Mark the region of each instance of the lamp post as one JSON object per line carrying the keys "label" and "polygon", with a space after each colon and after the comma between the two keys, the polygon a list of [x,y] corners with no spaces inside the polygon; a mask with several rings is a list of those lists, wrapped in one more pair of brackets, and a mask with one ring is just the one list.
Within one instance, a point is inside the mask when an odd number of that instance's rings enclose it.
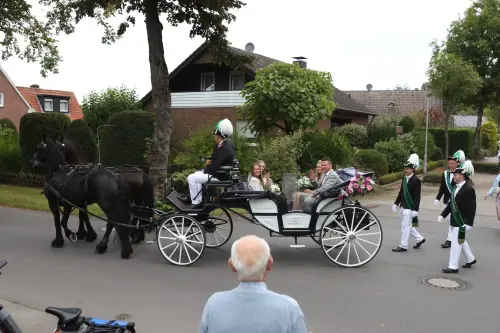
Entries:
{"label": "lamp post", "polygon": [[425,143],[424,162],[424,175],[427,171],[427,155],[428,137],[428,126],[429,108],[429,94],[427,94],[426,99],[426,124],[425,139]]}

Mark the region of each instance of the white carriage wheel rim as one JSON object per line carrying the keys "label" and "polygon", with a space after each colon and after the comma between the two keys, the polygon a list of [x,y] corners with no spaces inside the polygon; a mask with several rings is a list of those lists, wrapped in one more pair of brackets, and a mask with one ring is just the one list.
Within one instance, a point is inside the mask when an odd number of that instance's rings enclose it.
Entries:
{"label": "white carriage wheel rim", "polygon": [[[365,207],[353,205],[338,207],[325,220],[322,225],[320,234],[321,240],[321,246],[324,252],[329,259],[338,265],[345,267],[359,267],[371,261],[378,253],[382,245],[383,239],[383,234],[382,227],[379,220]],[[342,212],[345,221],[346,219],[344,211],[347,209],[353,210],[352,214],[353,218],[349,225],[345,226],[338,222],[337,223],[340,227],[340,231],[326,227],[336,220],[335,216],[338,212]],[[323,236],[325,229],[334,230],[343,236],[337,238],[342,240],[335,246],[329,245],[325,246],[324,241],[333,239],[328,238],[324,239]],[[379,234],[378,243],[374,243],[362,238],[362,236],[374,235]],[[370,254],[359,240],[372,244],[377,246]],[[361,231],[365,230],[369,227],[375,226],[378,227],[378,232],[371,232],[367,234],[360,234]],[[370,217],[370,223],[366,226],[360,227],[360,223],[366,216]],[[368,258],[362,261],[359,258],[358,249],[368,254]],[[360,220],[355,222],[356,210],[359,210],[365,213]],[[358,260],[358,264],[350,264],[350,259],[351,255],[355,255]],[[347,252],[347,259],[345,263],[338,260],[344,252]],[[348,237],[349,241],[345,241]]]}
{"label": "white carriage wheel rim", "polygon": [[[216,223],[214,233],[209,233],[205,232],[206,247],[215,248],[225,245],[229,240],[232,235],[233,229],[233,224],[232,219],[229,213],[225,209],[217,208],[209,212],[209,216],[207,220],[203,221],[205,223],[211,220],[211,214],[215,212],[218,209],[220,210],[220,212],[215,219],[220,219],[222,215],[228,217],[224,224],[218,225]],[[222,230],[227,231],[227,236],[221,231]],[[216,244],[213,243],[215,240]]]}
{"label": "white carriage wheel rim", "polygon": [[[187,215],[174,215],[165,220],[158,229],[157,241],[159,250],[165,258],[174,265],[183,266],[188,266],[195,262],[203,255],[205,247],[205,236],[203,229],[195,219]],[[162,244],[162,239],[174,241],[167,245]],[[191,244],[197,244],[201,245],[201,249],[199,251]],[[196,253],[196,256],[191,255],[189,251]],[[183,258],[187,258],[187,261],[182,261]],[[169,223],[172,228],[167,228]],[[180,226],[176,225],[180,222]]]}

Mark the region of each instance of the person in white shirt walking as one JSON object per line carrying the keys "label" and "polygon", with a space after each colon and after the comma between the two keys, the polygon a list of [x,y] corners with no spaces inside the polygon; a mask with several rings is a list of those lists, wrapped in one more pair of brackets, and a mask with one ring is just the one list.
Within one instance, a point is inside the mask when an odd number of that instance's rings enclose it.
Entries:
{"label": "person in white shirt walking", "polygon": [[401,228],[402,232],[400,245],[392,250],[394,252],[407,252],[408,241],[410,234],[417,242],[413,248],[418,249],[425,242],[425,238],[415,229],[418,227],[418,215],[421,196],[421,180],[415,175],[415,171],[420,165],[418,154],[412,153],[403,167],[404,169],[404,175],[398,195],[392,207],[393,212],[397,212],[398,205],[402,207],[400,208],[401,224]]}
{"label": "person in white shirt walking", "polygon": [[441,214],[438,218],[438,222],[442,221],[444,217],[451,215],[450,219],[450,223],[452,227],[452,237],[448,267],[442,270],[443,273],[458,273],[458,267],[462,250],[466,257],[466,264],[461,267],[466,268],[470,268],[477,263],[476,259],[472,252],[468,243],[465,239],[466,232],[469,232],[472,228],[476,212],[476,196],[474,188],[469,181],[474,173],[474,169],[470,160],[467,160],[453,172],[455,185],[453,189],[448,204]]}

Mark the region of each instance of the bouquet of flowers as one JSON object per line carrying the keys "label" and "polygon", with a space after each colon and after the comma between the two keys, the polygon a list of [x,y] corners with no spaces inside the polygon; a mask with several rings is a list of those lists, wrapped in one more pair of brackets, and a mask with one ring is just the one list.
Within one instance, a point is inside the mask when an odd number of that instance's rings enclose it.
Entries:
{"label": "bouquet of flowers", "polygon": [[368,192],[373,190],[373,186],[374,182],[370,177],[364,177],[356,171],[355,175],[350,179],[349,185],[344,188],[339,195],[338,198],[340,200],[344,197],[355,196],[353,195],[359,194],[363,195]]}
{"label": "bouquet of flowers", "polygon": [[280,187],[276,184],[272,184],[269,188],[270,191],[275,193],[279,193],[280,191]]}
{"label": "bouquet of flowers", "polygon": [[305,189],[310,189],[313,187],[311,182],[309,178],[305,176],[301,177],[303,178],[299,178],[296,182],[297,187],[299,191],[303,191]]}

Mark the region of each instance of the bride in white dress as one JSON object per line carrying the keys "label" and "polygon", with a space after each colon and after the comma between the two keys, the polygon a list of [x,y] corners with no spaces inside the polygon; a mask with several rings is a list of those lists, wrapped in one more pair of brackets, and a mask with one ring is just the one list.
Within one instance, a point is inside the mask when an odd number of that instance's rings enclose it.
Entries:
{"label": "bride in white dress", "polygon": [[248,178],[248,184],[250,189],[256,191],[264,191],[263,186],[263,182],[262,178],[261,169],[259,165],[259,163],[254,163],[252,166],[249,177]]}

